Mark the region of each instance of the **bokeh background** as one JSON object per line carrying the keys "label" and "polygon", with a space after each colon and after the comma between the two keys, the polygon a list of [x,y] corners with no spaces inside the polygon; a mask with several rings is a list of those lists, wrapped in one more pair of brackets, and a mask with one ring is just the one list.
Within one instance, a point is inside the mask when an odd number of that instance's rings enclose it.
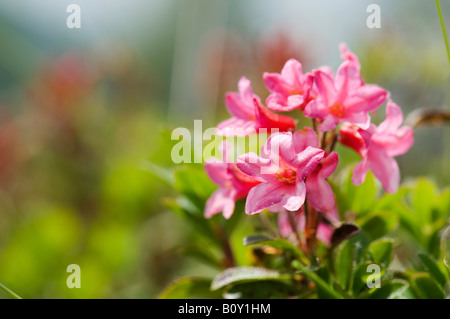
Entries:
{"label": "bokeh background", "polygon": [[[212,126],[228,116],[224,106],[224,93],[236,89],[238,79],[245,74],[252,82],[255,92],[264,99],[268,95],[261,78],[263,71],[279,72],[286,60],[292,57],[301,61],[307,70],[326,64],[336,69],[340,61],[338,43],[345,42],[359,56],[365,81],[385,87],[406,115],[420,108],[449,108],[450,95],[449,82],[450,69],[434,2],[421,0],[375,1],[381,7],[382,29],[368,29],[366,7],[374,1],[350,0],[283,1],[267,0],[115,0],[101,1],[21,0],[11,1],[1,0],[0,5],[0,281],[23,297],[34,298],[155,298],[169,282],[181,275],[213,273],[211,269],[179,254],[180,245],[192,239],[189,229],[160,203],[162,199],[173,194],[173,190],[149,173],[148,161],[164,166],[173,166],[170,156],[170,131],[177,126],[192,128],[194,119],[202,119],[204,128]],[[439,124],[416,128],[416,143],[409,153],[399,158],[403,180],[417,176],[430,176],[440,186],[450,185],[450,130]],[[68,29],[66,7],[73,2],[81,6],[81,29]],[[66,266],[75,263],[81,266],[81,289],[68,289]],[[444,16],[450,26],[450,2],[442,1]],[[375,117],[375,121],[382,120],[384,109]]]}

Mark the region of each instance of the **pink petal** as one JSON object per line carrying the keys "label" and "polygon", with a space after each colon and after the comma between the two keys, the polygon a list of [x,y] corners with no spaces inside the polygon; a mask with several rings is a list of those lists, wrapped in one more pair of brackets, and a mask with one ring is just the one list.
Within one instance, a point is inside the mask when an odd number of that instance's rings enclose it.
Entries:
{"label": "pink petal", "polygon": [[304,182],[303,181],[301,182],[297,182],[295,186],[296,187],[291,188],[291,192],[285,195],[283,202],[284,203],[283,208],[289,211],[296,211],[300,209],[304,202],[306,197],[306,187]]}
{"label": "pink petal", "polygon": [[253,103],[250,105],[244,103],[241,98],[240,94],[234,92],[230,92],[225,95],[225,103],[229,113],[238,118],[246,120],[250,120],[251,117],[254,112],[253,108]]}
{"label": "pink petal", "polygon": [[[359,88],[360,88],[363,82],[361,76],[359,72],[359,67],[356,63],[349,61],[344,61],[339,68],[336,75],[335,80],[335,85],[339,96],[338,101],[345,101],[346,97],[353,94]],[[332,104],[328,104],[331,106]]]}
{"label": "pink petal", "polygon": [[337,93],[333,79],[326,73],[319,70],[316,70],[314,74],[314,81],[317,87],[319,95],[323,100],[325,105],[329,106],[333,106],[337,101]]}
{"label": "pink petal", "polygon": [[253,100],[255,96],[252,89],[250,79],[249,81],[246,77],[242,77],[239,81],[238,83],[238,87],[241,98],[243,103],[251,110],[253,109]]}
{"label": "pink petal", "polygon": [[353,185],[357,186],[363,183],[367,174],[367,172],[369,168],[368,164],[367,157],[363,157],[362,161],[358,163],[355,167],[353,171],[352,180]]}
{"label": "pink petal", "polygon": [[298,168],[297,175],[297,180],[301,180],[313,171],[317,165],[322,159],[325,153],[323,150],[309,146],[305,150],[297,154],[295,159],[290,162],[293,166]]}
{"label": "pink petal", "polygon": [[403,126],[395,135],[391,134],[377,134],[372,137],[372,142],[382,148],[386,151],[388,155],[392,157],[401,155],[405,153],[410,149],[414,142],[414,133],[412,127]]}
{"label": "pink petal", "polygon": [[359,127],[364,130],[368,129],[370,125],[370,117],[368,112],[357,112],[349,113],[351,112],[346,112],[346,113],[341,119],[341,121],[346,121],[355,125]]}
{"label": "pink petal", "polygon": [[218,124],[216,128],[216,134],[222,136],[248,136],[257,133],[257,129],[258,127],[256,122],[243,119],[235,117],[232,117]]}
{"label": "pink petal", "polygon": [[365,85],[359,88],[358,88],[354,96],[351,97],[345,101],[345,105],[348,112],[366,112],[373,111],[386,101],[388,96],[388,92],[382,88],[376,85]]}
{"label": "pink petal", "polygon": [[234,191],[228,188],[220,188],[215,191],[207,201],[205,208],[205,218],[209,218],[218,213],[223,212],[224,217],[227,219],[231,217],[234,211],[235,204]]}
{"label": "pink petal", "polygon": [[285,183],[279,182],[274,181],[260,184],[251,189],[247,197],[245,210],[247,214],[253,214],[261,212],[263,210],[281,202],[282,202],[286,194],[290,194],[292,191],[292,186]]}
{"label": "pink petal", "polygon": [[281,72],[281,75],[284,80],[288,83],[295,87],[301,87],[303,74],[302,73],[302,67],[301,63],[294,59],[289,59],[285,64]]}
{"label": "pink petal", "polygon": [[345,43],[341,43],[339,46],[339,47],[341,54],[341,59],[349,61],[354,62],[358,65],[360,64],[359,61],[359,60],[355,54],[350,51]]}
{"label": "pink petal", "polygon": [[263,158],[252,152],[253,153],[247,153],[242,155],[237,158],[236,166],[244,173],[254,178],[259,181],[263,182],[268,181],[275,179],[271,174],[266,172],[273,172],[272,175],[278,170],[278,166],[272,162],[269,158]]}
{"label": "pink petal", "polygon": [[330,245],[332,235],[334,231],[333,227],[324,223],[320,223],[317,229],[317,238],[322,242],[327,245]]}
{"label": "pink petal", "polygon": [[386,119],[378,126],[377,133],[392,133],[397,131],[397,130],[401,125],[403,121],[403,116],[401,108],[396,104],[390,100],[387,102],[386,109]]}
{"label": "pink petal", "polygon": [[333,115],[327,115],[322,123],[318,126],[318,130],[322,132],[324,132],[332,130],[336,127],[339,122],[339,119],[334,117]]}
{"label": "pink petal", "polygon": [[246,77],[242,77],[238,83],[239,93],[231,92],[226,94],[225,101],[228,111],[234,116],[246,120],[254,120],[254,105],[253,100],[254,98],[259,99],[253,92],[250,81]]}
{"label": "pink petal", "polygon": [[303,95],[296,94],[294,95],[290,95],[287,99],[287,106],[286,111],[291,110],[298,108],[300,108],[305,101]]}
{"label": "pink petal", "polygon": [[338,155],[336,152],[332,152],[325,157],[324,158],[320,163],[321,168],[319,172],[319,176],[322,178],[328,178],[335,170],[338,164]]}
{"label": "pink petal", "polygon": [[214,183],[218,185],[223,187],[231,180],[231,176],[228,173],[228,164],[224,163],[216,158],[210,158],[205,161],[205,170],[208,175]]}
{"label": "pink petal", "polygon": [[306,186],[308,199],[308,203],[317,210],[321,212],[326,212],[330,210],[335,206],[335,202],[334,193],[327,181],[321,177],[319,173],[311,173],[306,180]]}
{"label": "pink petal", "polygon": [[295,151],[296,152],[298,153],[304,150],[309,146],[310,146],[318,148],[319,146],[319,140],[315,132],[312,128],[308,127],[304,127],[303,129],[296,131],[293,135],[293,143]]}
{"label": "pink petal", "polygon": [[400,180],[400,176],[399,169],[397,162],[385,152],[375,149],[373,147],[369,150],[368,157],[368,165],[374,174],[381,183],[383,187],[387,192],[391,193],[395,193],[398,188]]}
{"label": "pink petal", "polygon": [[255,115],[258,127],[259,128],[273,129],[273,128],[277,129],[282,132],[294,130],[296,125],[295,121],[291,117],[285,116],[280,115],[272,112],[262,106],[258,100],[254,99],[255,107]]}

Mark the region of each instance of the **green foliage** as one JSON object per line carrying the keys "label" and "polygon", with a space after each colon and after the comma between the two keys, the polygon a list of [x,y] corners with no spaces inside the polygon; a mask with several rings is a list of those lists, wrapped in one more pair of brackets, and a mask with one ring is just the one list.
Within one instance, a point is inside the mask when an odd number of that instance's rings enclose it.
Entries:
{"label": "green foliage", "polygon": [[[204,204],[215,188],[207,178],[202,168],[192,166],[175,168],[172,179],[167,170],[157,173],[167,180],[172,180],[179,197],[171,200],[166,200],[166,205],[194,229],[197,235],[211,244],[210,248],[190,244],[183,249],[184,253],[220,271],[213,279],[202,279],[201,284],[203,288],[209,283],[210,293],[215,292],[226,298],[284,298],[288,297],[311,298],[368,298],[372,299],[397,298],[443,298],[450,273],[442,260],[447,246],[442,245],[439,262],[432,256],[436,249],[436,237],[438,242],[449,211],[450,199],[448,190],[438,191],[434,184],[424,179],[402,186],[396,194],[383,194],[373,176],[369,174],[364,183],[356,188],[352,183],[350,170],[343,178],[343,182],[331,183],[335,193],[341,218],[355,220],[335,225],[330,246],[319,244],[313,254],[305,252],[295,238],[281,238],[274,229],[275,215],[261,215],[261,223],[251,224],[253,228],[264,227],[265,231],[252,235],[244,234],[240,241],[229,241],[228,246],[224,246],[224,239],[240,233],[238,224],[242,224],[243,201],[238,201],[235,213],[229,221],[219,215],[207,220],[203,216]],[[427,252],[418,255],[410,268],[404,267],[396,252],[406,246],[399,235],[407,233]],[[161,297],[179,296],[194,297],[200,294],[193,289],[198,284],[192,279],[183,279],[166,289]],[[239,258],[241,265],[232,267],[223,262],[227,257],[226,247],[239,255],[245,254],[248,258]]]}

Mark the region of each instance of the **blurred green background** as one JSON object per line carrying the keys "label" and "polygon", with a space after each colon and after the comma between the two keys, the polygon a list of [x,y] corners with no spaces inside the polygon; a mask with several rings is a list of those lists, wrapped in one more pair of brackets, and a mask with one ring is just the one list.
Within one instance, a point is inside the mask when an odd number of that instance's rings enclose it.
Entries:
{"label": "blurred green background", "polygon": [[[450,71],[434,2],[421,0],[377,1],[381,8],[382,29],[367,29],[367,7],[372,1],[350,0],[284,1],[264,0],[150,0],[111,1],[0,0],[0,281],[23,297],[34,298],[155,298],[169,282],[181,275],[214,272],[208,268],[180,255],[179,246],[193,239],[190,230],[160,203],[162,199],[173,194],[172,190],[147,171],[146,161],[172,167],[170,131],[177,126],[192,128],[194,119],[202,119],[204,129],[228,117],[224,104],[224,92],[236,89],[238,79],[245,74],[252,82],[255,91],[263,100],[268,95],[261,78],[263,71],[279,72],[288,58],[298,58],[307,70],[326,64],[336,68],[339,64],[338,43],[345,42],[360,57],[365,82],[381,85],[391,92],[391,97],[407,114],[419,108],[448,108]],[[440,187],[450,185],[450,136],[448,127],[437,125],[417,128],[415,147],[399,159],[403,179],[424,175],[432,177]],[[66,8],[73,1],[81,6],[81,29],[68,29]],[[66,284],[68,264],[78,264],[81,268],[81,289],[68,289]],[[444,16],[450,26],[450,3],[442,1]],[[384,108],[374,118],[378,122],[384,117]]]}

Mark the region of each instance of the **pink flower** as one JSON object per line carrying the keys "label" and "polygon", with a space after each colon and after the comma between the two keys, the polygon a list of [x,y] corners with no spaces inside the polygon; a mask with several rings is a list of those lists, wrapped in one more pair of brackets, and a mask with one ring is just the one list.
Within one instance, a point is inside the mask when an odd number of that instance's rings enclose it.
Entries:
{"label": "pink flower", "polygon": [[326,131],[334,129],[339,122],[348,122],[354,124],[363,129],[367,129],[370,124],[370,119],[369,112],[374,110],[387,100],[388,92],[379,86],[365,84],[360,74],[360,66],[357,57],[347,49],[346,45],[341,45],[341,55],[344,60],[333,79],[329,74],[320,70],[314,71],[314,82],[319,96],[306,105],[304,115],[308,117],[318,119],[323,121],[318,128],[321,131]]}
{"label": "pink flower", "polygon": [[260,183],[259,181],[245,174],[238,169],[234,163],[226,163],[228,150],[228,146],[225,141],[222,145],[223,161],[216,158],[209,158],[205,163],[205,169],[212,181],[220,187],[220,188],[213,193],[206,203],[205,210],[205,217],[209,218],[218,213],[223,211],[223,216],[227,219],[231,217],[234,211],[235,205],[235,201],[246,197],[251,188]]}
{"label": "pink flower", "polygon": [[248,153],[240,156],[237,160],[237,167],[245,173],[262,182],[250,190],[246,202],[246,207],[245,209],[247,214],[255,214],[267,208],[277,207],[290,211],[297,211],[303,205],[306,195],[306,191],[305,178],[313,171],[324,155],[324,151],[310,146],[301,152],[296,152],[293,143],[293,137],[291,132],[285,133],[275,133],[271,135],[261,150],[261,157],[254,153]]}
{"label": "pink flower", "polygon": [[[294,214],[294,219],[296,227],[296,231],[302,231],[305,226],[305,216],[303,210],[296,212],[284,212],[278,215],[278,219],[277,220],[278,224],[278,228],[282,237],[289,237],[293,232],[291,224],[289,220],[288,214]],[[316,237],[322,242],[329,246],[334,229],[331,225],[321,222],[320,222],[317,228]],[[337,214],[334,210],[330,212],[328,217],[333,220],[337,220]]]}
{"label": "pink flower", "polygon": [[262,106],[259,97],[254,94],[250,82],[247,78],[242,77],[238,83],[239,93],[232,92],[227,94],[225,101],[228,111],[234,116],[222,122],[217,125],[216,131],[218,135],[227,136],[247,136],[253,134],[258,133],[259,129],[276,129],[283,132],[295,129],[295,121],[291,118],[286,116],[282,116],[272,112]]}
{"label": "pink flower", "polygon": [[295,59],[291,59],[286,62],[280,74],[278,73],[264,73],[263,78],[268,90],[273,94],[270,94],[266,101],[268,108],[274,111],[290,111],[294,109],[303,109],[306,104],[309,100],[311,88],[313,84],[313,78],[312,74],[302,74],[302,64]]}
{"label": "pink flower", "polygon": [[[318,211],[323,212],[327,212],[331,210],[335,207],[335,200],[333,191],[326,180],[334,171],[336,169],[338,162],[338,155],[334,151],[328,154],[325,154],[323,158],[312,172],[308,176],[306,179],[306,188],[308,199],[308,203]],[[293,144],[296,152],[301,152],[309,146],[319,148],[319,141],[315,131],[308,127],[306,127],[301,130],[297,131],[293,134]]]}
{"label": "pink flower", "polygon": [[386,107],[386,119],[377,127],[373,124],[366,130],[348,124],[344,124],[340,129],[340,142],[345,145],[353,149],[362,157],[362,161],[357,164],[353,172],[352,180],[353,184],[357,186],[364,182],[368,170],[370,169],[382,184],[385,190],[391,193],[395,193],[398,188],[400,179],[399,168],[397,163],[393,157],[406,153],[414,142],[413,131],[411,127],[405,126],[400,127],[403,121],[403,117],[401,109],[396,104],[389,100]]}

